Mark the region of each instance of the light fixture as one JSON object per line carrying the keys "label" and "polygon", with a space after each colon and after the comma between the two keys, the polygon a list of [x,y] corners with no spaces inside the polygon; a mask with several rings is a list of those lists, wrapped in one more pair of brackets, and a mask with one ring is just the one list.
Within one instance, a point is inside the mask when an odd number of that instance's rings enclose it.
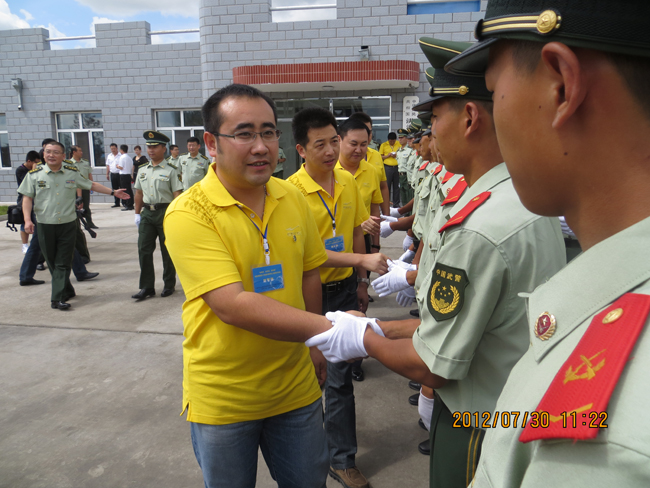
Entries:
{"label": "light fixture", "polygon": [[334,90],[335,87],[332,85],[323,85],[322,88],[325,91],[330,91]]}
{"label": "light fixture", "polygon": [[360,50],[359,51],[360,60],[364,61],[368,61],[369,59],[369,46],[361,46]]}
{"label": "light fixture", "polygon": [[11,87],[15,89],[18,92],[19,100],[18,110],[22,110],[23,101],[22,100],[22,96],[23,84],[22,79],[18,78],[15,78],[11,80]]}

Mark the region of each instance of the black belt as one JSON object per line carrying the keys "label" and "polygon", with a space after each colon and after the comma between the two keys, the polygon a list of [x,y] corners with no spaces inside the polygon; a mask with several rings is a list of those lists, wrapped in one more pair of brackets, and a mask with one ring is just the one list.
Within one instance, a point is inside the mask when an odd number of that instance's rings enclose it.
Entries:
{"label": "black belt", "polygon": [[408,173],[406,172],[399,172],[399,175],[405,175]]}
{"label": "black belt", "polygon": [[143,208],[145,208],[151,211],[161,210],[162,209],[166,209],[169,205],[169,203],[160,203],[156,204],[143,204]]}
{"label": "black belt", "polygon": [[349,277],[341,281],[329,282],[322,285],[322,291],[327,294],[337,293],[345,289],[349,285],[352,280],[356,280],[356,274],[354,273]]}

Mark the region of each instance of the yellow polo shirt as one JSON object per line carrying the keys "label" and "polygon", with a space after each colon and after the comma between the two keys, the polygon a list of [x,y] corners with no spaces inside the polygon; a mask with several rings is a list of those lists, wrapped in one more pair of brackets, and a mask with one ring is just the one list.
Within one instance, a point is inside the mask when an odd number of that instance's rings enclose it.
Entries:
{"label": "yellow polo shirt", "polygon": [[223,322],[201,298],[204,293],[240,281],[246,291],[253,292],[252,268],[265,265],[261,234],[252,222],[264,231],[267,225],[271,264],[282,263],[284,288],[267,292],[266,296],[302,310],[305,306],[302,291],[303,272],[317,268],[326,261],[327,255],[310,209],[302,194],[289,183],[272,177],[266,186],[267,192],[263,220],[231,196],[217,177],[214,162],[204,178],[172,202],[166,212],[164,224],[167,248],[173,260],[186,296],[182,315],[184,328],[183,357],[183,410],[188,409],[187,421],[216,425],[261,419],[281,414],[309,405],[322,397],[307,346],[302,343],[275,341]]}
{"label": "yellow polo shirt", "polygon": [[385,171],[384,163],[380,154],[378,151],[368,147],[367,150],[366,161],[373,165],[377,169],[380,178],[380,182],[386,181],[387,179]]}
{"label": "yellow polo shirt", "polygon": [[[382,143],[379,150],[380,155],[383,156],[394,152],[396,153],[401,147],[400,142],[396,141],[392,148],[387,140],[386,142]],[[384,164],[390,166],[398,166],[397,158],[392,157],[384,159],[383,162]]]}
{"label": "yellow polo shirt", "polygon": [[[334,198],[316,182],[312,178],[307,172],[304,163],[299,170],[291,176],[287,180],[298,188],[306,198],[314,216],[323,242],[333,237],[332,219],[330,213],[334,216],[336,227],[336,236],[343,236],[344,242],[344,252],[353,253],[353,236],[354,228],[360,226],[369,216],[358,188],[352,175],[346,170],[336,167],[334,171],[335,181]],[[353,268],[330,268],[320,267],[321,283],[345,280],[353,273]]]}
{"label": "yellow polo shirt", "polygon": [[[380,182],[378,173],[372,165],[363,159],[354,175],[354,178],[356,182],[368,214],[370,214],[371,208],[371,204],[379,204],[383,203],[383,198],[380,189]],[[351,174],[341,166],[340,160],[335,167],[347,172]]]}

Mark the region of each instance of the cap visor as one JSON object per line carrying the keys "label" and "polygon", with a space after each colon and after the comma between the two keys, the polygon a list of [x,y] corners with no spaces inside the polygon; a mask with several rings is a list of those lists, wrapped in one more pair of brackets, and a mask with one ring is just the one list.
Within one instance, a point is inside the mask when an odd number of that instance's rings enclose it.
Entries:
{"label": "cap visor", "polygon": [[412,108],[413,111],[420,112],[430,112],[434,102],[444,97],[442,94],[441,96],[437,96],[429,99],[413,107]]}
{"label": "cap visor", "polygon": [[452,74],[462,76],[483,76],[488,65],[489,47],[500,40],[498,38],[490,38],[476,43],[471,47],[467,49],[460,54],[449,61],[445,66],[445,71]]}
{"label": "cap visor", "polygon": [[422,133],[422,137],[431,135],[431,133],[432,133],[430,129],[426,130],[426,131]]}
{"label": "cap visor", "polygon": [[167,143],[160,142],[147,142],[145,143],[147,146],[164,145]]}

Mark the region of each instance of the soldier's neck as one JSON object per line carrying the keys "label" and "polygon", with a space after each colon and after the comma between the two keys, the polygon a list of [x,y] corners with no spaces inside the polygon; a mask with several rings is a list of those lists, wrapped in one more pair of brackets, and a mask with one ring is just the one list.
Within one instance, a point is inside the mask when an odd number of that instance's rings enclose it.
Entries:
{"label": "soldier's neck", "polygon": [[192,158],[196,158],[198,156],[199,152],[197,150],[197,152],[193,154],[194,153],[190,153],[190,155]]}
{"label": "soldier's neck", "polygon": [[158,165],[164,161],[164,159],[161,159],[157,161],[154,161],[152,158],[151,162],[153,166],[157,166]]}

